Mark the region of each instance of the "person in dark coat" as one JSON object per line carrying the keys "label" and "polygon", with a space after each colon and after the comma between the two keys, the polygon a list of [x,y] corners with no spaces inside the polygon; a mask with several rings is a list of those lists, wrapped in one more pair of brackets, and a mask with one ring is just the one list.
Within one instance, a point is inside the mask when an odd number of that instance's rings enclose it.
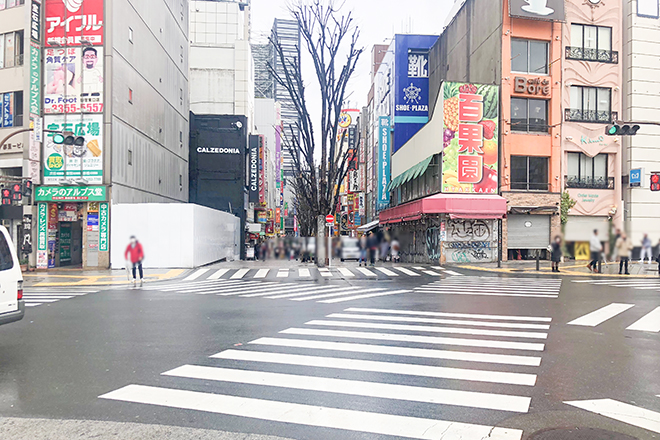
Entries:
{"label": "person in dark coat", "polygon": [[560,236],[556,236],[554,241],[551,245],[551,256],[552,272],[559,272],[559,264],[561,261],[562,254],[561,245],[561,241],[562,241]]}

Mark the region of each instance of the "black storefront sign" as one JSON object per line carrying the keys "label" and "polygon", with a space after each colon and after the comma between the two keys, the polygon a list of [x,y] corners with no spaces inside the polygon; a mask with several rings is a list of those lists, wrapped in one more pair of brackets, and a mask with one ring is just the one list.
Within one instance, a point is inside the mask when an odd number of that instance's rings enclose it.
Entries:
{"label": "black storefront sign", "polygon": [[260,140],[258,135],[249,135],[249,142],[248,165],[248,181],[249,203],[259,203],[259,186],[260,182],[259,178],[260,162]]}
{"label": "black storefront sign", "polygon": [[30,37],[32,41],[39,44],[41,41],[41,3],[36,0],[32,0],[31,5],[30,33]]}

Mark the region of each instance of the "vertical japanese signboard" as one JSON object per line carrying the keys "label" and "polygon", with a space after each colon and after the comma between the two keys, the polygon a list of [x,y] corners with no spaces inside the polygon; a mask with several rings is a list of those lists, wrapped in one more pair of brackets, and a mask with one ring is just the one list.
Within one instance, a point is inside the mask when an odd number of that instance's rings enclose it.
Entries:
{"label": "vertical japanese signboard", "polygon": [[259,158],[259,203],[262,207],[266,207],[266,169],[267,165],[266,158],[265,138],[262,134],[258,136]]}
{"label": "vertical japanese signboard", "polygon": [[498,194],[498,160],[499,156],[498,131],[499,92],[497,86],[444,82],[441,91],[443,98],[443,149],[442,172],[442,193],[467,193]]}
{"label": "vertical japanese signboard", "polygon": [[109,226],[109,203],[99,203],[99,251],[104,252],[108,251],[109,235],[108,236]]}
{"label": "vertical japanese signboard", "polygon": [[30,36],[31,40],[40,45],[41,39],[41,0],[32,0],[31,4],[30,19]]}
{"label": "vertical japanese signboard", "polygon": [[379,150],[378,157],[378,189],[377,206],[378,210],[385,208],[390,202],[390,193],[386,190],[390,180],[390,120],[389,116],[379,116],[378,143]]}
{"label": "vertical japanese signboard", "polygon": [[47,268],[48,264],[47,255],[47,236],[48,214],[48,203],[38,203],[37,233],[37,268]]}
{"label": "vertical japanese signboard", "polygon": [[55,46],[79,46],[86,42],[93,45],[103,45],[104,0],[45,0],[45,43],[47,47]]}
{"label": "vertical japanese signboard", "polygon": [[30,66],[29,105],[29,113],[33,118],[40,116],[41,110],[41,52],[38,43],[30,42]]}
{"label": "vertical japanese signboard", "polygon": [[249,202],[257,204],[259,201],[259,140],[257,135],[249,135],[249,151],[248,176]]}
{"label": "vertical japanese signboard", "polygon": [[103,176],[103,115],[80,114],[82,115],[52,115],[45,117],[45,129],[59,131],[71,131],[76,136],[84,136],[85,144],[81,146],[67,146],[54,143],[52,132],[45,137],[43,145],[44,175],[44,185],[59,184],[62,178],[75,179],[84,178],[90,184],[95,185],[102,184]]}

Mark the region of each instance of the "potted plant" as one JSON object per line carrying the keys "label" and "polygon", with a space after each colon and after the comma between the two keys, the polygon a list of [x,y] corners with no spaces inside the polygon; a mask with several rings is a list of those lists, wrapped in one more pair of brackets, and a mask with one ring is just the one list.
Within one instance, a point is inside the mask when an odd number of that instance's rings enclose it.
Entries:
{"label": "potted plant", "polygon": [[20,267],[22,272],[26,272],[28,269],[28,264],[29,262],[27,258],[23,258],[19,260]]}

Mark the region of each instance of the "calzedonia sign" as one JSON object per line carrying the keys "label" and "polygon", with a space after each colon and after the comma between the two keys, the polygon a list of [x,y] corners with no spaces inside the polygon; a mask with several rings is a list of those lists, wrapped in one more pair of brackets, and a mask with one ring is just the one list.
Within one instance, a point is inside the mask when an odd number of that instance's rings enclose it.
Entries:
{"label": "calzedonia sign", "polygon": [[250,135],[249,140],[248,174],[249,203],[259,203],[259,182],[260,162],[259,164],[260,156],[260,146],[259,137],[256,135]]}
{"label": "calzedonia sign", "polygon": [[236,148],[228,148],[208,147],[197,147],[196,151],[199,153],[225,154],[240,154],[240,149]]}

